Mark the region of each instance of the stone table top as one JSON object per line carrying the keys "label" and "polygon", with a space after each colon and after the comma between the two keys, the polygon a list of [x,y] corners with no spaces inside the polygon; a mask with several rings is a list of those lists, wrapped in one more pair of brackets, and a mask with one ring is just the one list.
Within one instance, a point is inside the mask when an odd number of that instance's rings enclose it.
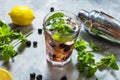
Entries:
{"label": "stone table top", "polygon": [[[29,25],[25,27],[19,27],[19,26],[16,28],[20,28],[25,34],[30,31],[34,32],[26,38],[32,42],[37,40],[38,44],[37,48],[34,48],[32,44],[31,47],[27,48],[23,48],[20,44],[16,45],[15,48],[19,53],[14,59],[14,62],[10,61],[9,63],[4,63],[4,62],[0,57],[0,67],[4,68],[11,72],[11,73],[13,76],[14,80],[30,80],[30,73],[36,72],[34,73],[38,74],[42,74],[43,76],[43,80],[60,80],[62,76],[67,76],[68,80],[120,80],[120,70],[116,71],[110,69],[106,69],[102,71],[100,71],[98,70],[94,76],[90,78],[87,78],[84,76],[79,72],[78,71],[76,67],[77,59],[77,53],[74,49],[72,56],[71,62],[62,67],[57,67],[53,66],[46,61],[45,54],[45,47],[44,34],[40,35],[38,34],[37,29],[42,27],[43,20],[45,16],[49,11],[50,7],[54,7],[56,11],[57,10],[67,10],[72,12],[76,14],[77,15],[80,10],[83,9],[89,11],[95,10],[102,11],[114,17],[118,20],[119,20],[120,16],[119,11],[120,13],[120,0],[13,0],[0,0],[0,19],[6,22],[11,27],[17,27],[13,25],[8,13],[11,9],[12,8],[17,5],[25,5],[30,7],[33,11],[35,15],[35,18],[33,22]],[[93,36],[92,36],[85,32],[83,28],[84,26],[82,25],[81,31],[79,37],[81,37],[85,40],[89,42],[91,40],[92,40],[98,45],[105,48],[110,48],[110,49],[102,53],[95,53],[95,57],[96,61],[98,61],[103,57],[106,55],[111,55],[109,54],[114,53],[116,60],[119,66],[120,66],[120,46],[119,44],[115,44],[103,39]]]}

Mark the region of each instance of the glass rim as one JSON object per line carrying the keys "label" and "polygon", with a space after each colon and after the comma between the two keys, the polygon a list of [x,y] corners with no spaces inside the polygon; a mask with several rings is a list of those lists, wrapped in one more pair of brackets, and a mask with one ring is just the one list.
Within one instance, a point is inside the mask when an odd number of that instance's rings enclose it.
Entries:
{"label": "glass rim", "polygon": [[[48,32],[46,33],[53,34],[55,33],[49,30],[50,29],[45,29],[44,27],[46,22],[47,16],[53,13],[60,12],[66,12],[71,14],[75,16],[78,20],[77,21],[79,20],[81,24],[81,21],[78,17],[77,15],[70,11],[66,10],[55,10],[57,11],[50,12],[46,14],[43,20],[43,29],[46,31]],[[61,34],[59,33],[60,36],[69,36],[79,33],[80,29],[80,24],[79,26],[78,22],[76,22],[78,26],[78,30],[75,31],[75,32],[67,34]]]}
{"label": "glass rim", "polygon": [[76,14],[70,11],[66,10],[55,10],[57,11],[48,12],[45,16],[43,20],[43,24],[44,24],[46,20],[45,20],[49,14],[51,14],[57,12],[61,12],[59,11],[63,12],[67,12],[70,13],[76,17],[80,20]]}
{"label": "glass rim", "polygon": [[74,13],[70,11],[66,10],[55,10],[57,11],[48,12],[45,16],[43,20],[43,24],[48,15],[56,12],[61,12],[59,11],[63,12],[67,12],[72,14],[77,17],[78,16]]}

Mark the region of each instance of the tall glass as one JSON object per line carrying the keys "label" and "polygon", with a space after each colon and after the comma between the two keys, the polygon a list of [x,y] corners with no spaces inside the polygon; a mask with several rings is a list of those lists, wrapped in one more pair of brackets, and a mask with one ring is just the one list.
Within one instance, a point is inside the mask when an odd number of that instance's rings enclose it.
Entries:
{"label": "tall glass", "polygon": [[74,45],[75,42],[78,36],[80,30],[81,24],[80,20],[79,19],[76,15],[71,12],[62,10],[58,10],[60,11],[56,11],[48,13],[45,17],[43,23],[44,32],[45,36],[46,52],[46,56],[48,61],[52,63],[53,65],[57,65],[62,66],[70,61],[70,57],[72,53]]}

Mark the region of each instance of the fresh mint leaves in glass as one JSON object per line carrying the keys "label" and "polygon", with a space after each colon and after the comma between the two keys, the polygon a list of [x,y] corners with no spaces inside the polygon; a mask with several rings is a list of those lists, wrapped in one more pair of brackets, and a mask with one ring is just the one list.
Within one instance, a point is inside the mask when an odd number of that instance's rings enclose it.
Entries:
{"label": "fresh mint leaves in glass", "polygon": [[61,66],[69,62],[70,61],[70,57],[72,53],[74,45],[75,42],[78,36],[80,30],[81,24],[81,23],[76,15],[70,12],[62,10],[58,10],[60,11],[56,11],[48,13],[45,17],[43,23],[45,38],[46,50],[47,60],[53,64],[54,65],[59,65]]}

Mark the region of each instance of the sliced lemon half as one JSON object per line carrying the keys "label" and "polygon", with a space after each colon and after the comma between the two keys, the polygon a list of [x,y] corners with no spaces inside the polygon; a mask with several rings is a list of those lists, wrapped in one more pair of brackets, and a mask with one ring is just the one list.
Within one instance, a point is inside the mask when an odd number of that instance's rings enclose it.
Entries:
{"label": "sliced lemon half", "polygon": [[5,69],[1,68],[0,69],[0,80],[13,80],[11,73]]}

